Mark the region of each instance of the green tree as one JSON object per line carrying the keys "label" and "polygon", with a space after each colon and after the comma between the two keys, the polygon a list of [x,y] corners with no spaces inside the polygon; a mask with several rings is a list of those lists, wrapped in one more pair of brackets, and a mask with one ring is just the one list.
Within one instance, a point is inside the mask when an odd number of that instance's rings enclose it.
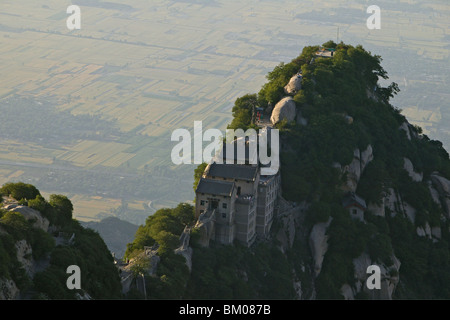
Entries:
{"label": "green tree", "polygon": [[252,123],[252,119],[254,108],[258,107],[258,100],[256,94],[248,94],[237,99],[232,109],[233,119],[231,123],[228,127],[230,129],[239,129],[246,130],[251,127]]}
{"label": "green tree", "polygon": [[26,199],[27,200],[35,199],[40,193],[38,189],[32,185],[30,184],[26,184],[22,182],[20,182],[14,183],[11,182],[4,184],[0,190],[0,194],[1,193],[5,195],[10,196],[15,199],[18,200]]}
{"label": "green tree", "polygon": [[132,273],[135,278],[143,274],[146,275],[148,274],[148,271],[150,267],[150,261],[149,257],[146,256],[143,251],[140,251],[130,258],[134,260],[130,269]]}
{"label": "green tree", "polygon": [[5,214],[0,220],[0,224],[4,226],[9,232],[17,240],[25,239],[28,231],[30,230],[30,225],[23,215],[17,212],[11,211]]}
{"label": "green tree", "polygon": [[60,225],[68,224],[72,221],[73,206],[70,200],[66,196],[62,195],[52,194],[49,198],[49,203],[54,209],[56,213],[56,223]]}
{"label": "green tree", "polygon": [[196,191],[198,184],[201,178],[206,167],[207,167],[207,162],[206,164],[205,162],[201,164],[197,166],[197,167],[194,171],[194,180],[193,187],[194,191]]}
{"label": "green tree", "polygon": [[195,221],[194,208],[191,204],[185,203],[179,203],[176,208],[173,209],[173,214],[176,219],[183,225],[190,225],[194,223]]}

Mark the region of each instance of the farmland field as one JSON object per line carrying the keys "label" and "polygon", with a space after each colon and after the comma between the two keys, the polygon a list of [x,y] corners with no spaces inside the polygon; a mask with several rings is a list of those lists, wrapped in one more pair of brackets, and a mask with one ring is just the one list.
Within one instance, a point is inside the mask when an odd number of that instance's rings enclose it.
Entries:
{"label": "farmland field", "polygon": [[[376,1],[382,11],[382,30],[369,30],[366,25],[368,1],[225,0],[206,1],[198,0],[169,1],[80,0],[76,1],[2,0],[0,7],[0,182],[19,181],[31,182],[45,192],[68,194],[75,205],[75,216],[81,220],[96,220],[106,213],[127,218],[127,212],[134,212],[132,221],[142,223],[147,215],[154,212],[144,205],[152,200],[153,207],[174,206],[179,202],[193,200],[193,165],[174,166],[171,161],[171,132],[179,127],[192,130],[194,121],[202,120],[204,130],[214,127],[224,131],[231,118],[231,109],[236,99],[244,94],[257,92],[264,83],[266,74],[281,61],[287,62],[296,57],[304,46],[321,44],[331,39],[356,45],[361,44],[370,51],[383,57],[383,65],[390,75],[389,81],[398,82],[401,92],[393,101],[413,123],[422,126],[429,137],[441,140],[450,150],[450,106],[448,98],[450,94],[450,5],[444,0]],[[71,31],[66,28],[67,7],[73,3],[81,7],[81,29]]]}

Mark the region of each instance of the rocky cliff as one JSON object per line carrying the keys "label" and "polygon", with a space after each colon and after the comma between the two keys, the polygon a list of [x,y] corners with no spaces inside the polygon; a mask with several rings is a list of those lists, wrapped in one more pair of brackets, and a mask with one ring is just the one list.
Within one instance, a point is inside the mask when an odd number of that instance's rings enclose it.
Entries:
{"label": "rocky cliff", "polygon": [[[10,183],[3,186],[0,190],[5,198],[0,209],[0,300],[7,299],[89,299],[121,297],[120,290],[120,281],[117,270],[113,263],[113,259],[99,235],[80,226],[76,220],[72,220],[72,205],[69,199],[61,195],[51,195],[48,203],[33,186],[20,183]],[[72,289],[65,284],[71,274],[67,274],[68,266],[77,265],[80,269],[81,289]],[[21,197],[20,202],[11,196]],[[25,195],[30,198],[21,198]]]}
{"label": "rocky cliff", "polygon": [[[450,247],[450,158],[442,144],[424,135],[419,127],[410,124],[397,108],[388,102],[400,90],[395,82],[383,88],[378,81],[389,77],[381,65],[381,57],[367,52],[363,47],[330,42],[322,46],[335,49],[333,57],[319,56],[320,46],[305,47],[300,55],[289,63],[281,64],[268,74],[268,81],[257,94],[238,99],[233,107],[234,123],[246,127],[257,126],[249,116],[255,105],[266,112],[264,118],[270,117],[271,123],[263,122],[280,130],[281,148],[280,152],[282,193],[278,199],[270,235],[267,239],[259,239],[250,249],[237,245],[224,246],[210,242],[208,249],[203,245],[212,229],[211,221],[203,217],[189,238],[182,235],[181,225],[175,228],[173,251],[180,253],[167,259],[169,252],[164,252],[161,259],[163,267],[158,269],[149,289],[158,287],[159,297],[167,298],[266,299],[450,299]],[[131,248],[160,236],[162,223],[149,221]],[[379,270],[380,289],[368,286],[369,272],[374,266]]]}

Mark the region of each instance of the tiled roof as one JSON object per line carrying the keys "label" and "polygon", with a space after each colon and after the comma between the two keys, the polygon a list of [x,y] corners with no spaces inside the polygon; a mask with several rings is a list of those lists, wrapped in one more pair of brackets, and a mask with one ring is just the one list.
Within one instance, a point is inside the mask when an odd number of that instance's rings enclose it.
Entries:
{"label": "tiled roof", "polygon": [[253,181],[255,180],[257,174],[258,168],[257,166],[241,165],[227,164],[222,164],[212,163],[209,168],[208,177],[218,177],[225,178],[242,180]]}
{"label": "tiled roof", "polygon": [[232,182],[216,180],[201,178],[197,187],[196,192],[199,193],[203,193],[217,195],[227,196],[231,196],[233,191],[234,186],[234,182]]}

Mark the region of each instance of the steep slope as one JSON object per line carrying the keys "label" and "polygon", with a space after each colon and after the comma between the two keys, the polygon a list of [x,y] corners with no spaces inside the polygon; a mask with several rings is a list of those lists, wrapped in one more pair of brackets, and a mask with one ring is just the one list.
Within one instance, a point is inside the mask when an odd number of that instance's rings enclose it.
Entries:
{"label": "steep slope", "polygon": [[[448,271],[444,271],[449,262],[448,233],[449,212],[446,206],[448,194],[444,191],[450,171],[449,157],[440,142],[430,140],[418,127],[410,125],[398,109],[389,104],[389,99],[399,90],[395,83],[383,89],[378,82],[378,78],[388,78],[380,64],[381,58],[370,54],[362,48],[328,43],[323,46],[337,48],[334,57],[328,59],[305,56],[310,48],[306,48],[300,58],[293,61],[310,61],[301,65],[303,77],[302,89],[294,98],[301,113],[309,122],[306,126],[287,123],[280,127],[284,146],[281,162],[283,194],[286,199],[298,202],[303,201],[311,203],[305,217],[310,229],[309,242],[314,255],[314,282],[317,298],[359,297],[382,298],[448,298]],[[355,192],[367,205],[368,209],[357,219],[344,207],[343,202],[348,191]],[[370,292],[365,285],[367,267],[374,263],[382,268],[382,290]]]}
{"label": "steep slope", "polygon": [[[250,248],[212,244],[208,249],[199,247],[193,234],[189,243],[193,249],[190,273],[179,263],[158,268],[147,291],[166,287],[165,298],[191,298],[356,299],[450,299],[450,235],[449,230],[450,208],[450,160],[441,143],[424,135],[420,127],[409,124],[406,118],[388,101],[400,90],[395,82],[384,88],[379,81],[389,79],[381,65],[382,57],[369,53],[363,47],[330,42],[322,46],[305,47],[300,56],[285,64],[281,64],[267,75],[268,81],[257,94],[247,95],[236,100],[231,128],[259,128],[253,117],[255,105],[265,111],[264,118],[269,119],[277,112],[275,127],[280,130],[282,195],[269,240],[258,242]],[[381,271],[381,289],[371,290],[366,286],[369,265],[378,265]],[[284,113],[274,109],[274,105],[291,96],[297,110]],[[138,250],[155,242],[145,243],[147,234],[142,228],[138,239],[128,248]],[[301,82],[295,90],[284,90],[292,78],[301,75]],[[149,220],[145,228],[151,231],[153,222]],[[318,57],[318,51],[327,52],[326,57]],[[176,237],[181,234],[182,226],[178,226]]]}

